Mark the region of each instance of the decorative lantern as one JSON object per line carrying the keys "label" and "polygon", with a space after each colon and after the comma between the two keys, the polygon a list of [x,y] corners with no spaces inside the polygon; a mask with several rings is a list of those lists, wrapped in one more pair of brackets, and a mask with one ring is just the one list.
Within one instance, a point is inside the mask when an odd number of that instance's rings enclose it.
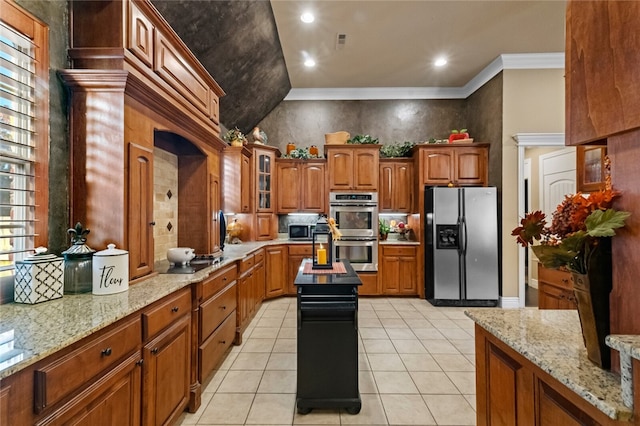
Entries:
{"label": "decorative lantern", "polygon": [[314,231],[312,233],[312,269],[333,269],[333,240],[329,225],[325,217],[321,217],[316,224]]}

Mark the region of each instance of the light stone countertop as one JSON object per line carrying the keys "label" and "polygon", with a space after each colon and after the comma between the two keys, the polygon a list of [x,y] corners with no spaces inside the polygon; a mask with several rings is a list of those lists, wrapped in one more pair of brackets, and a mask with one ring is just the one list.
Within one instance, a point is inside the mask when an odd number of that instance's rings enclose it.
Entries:
{"label": "light stone countertop", "polygon": [[[4,367],[0,359],[0,380],[7,377],[121,319],[184,287],[202,280],[219,269],[245,256],[251,252],[267,245],[282,244],[279,240],[260,242],[252,242],[234,245],[226,245],[223,253],[224,259],[220,264],[203,269],[193,274],[160,274],[129,286],[128,290],[117,294],[96,296],[90,293],[75,295],[65,295],[61,298],[33,305],[13,303],[0,305],[0,336],[13,334],[14,349],[10,356],[23,357],[20,361]],[[156,263],[156,270],[166,269],[169,264],[165,261]]]}
{"label": "light stone countertop", "polygon": [[464,312],[479,325],[576,393],[612,419],[627,420],[632,417],[632,410],[624,404],[619,376],[609,371],[601,369],[588,360],[584,345],[577,311],[570,310],[507,309],[488,308],[484,309],[469,309]]}
{"label": "light stone countertop", "polygon": [[[192,283],[199,282],[219,269],[244,257],[248,254],[265,246],[285,244],[310,244],[312,241],[290,241],[284,237],[275,240],[256,242],[246,242],[239,244],[226,244],[223,253],[223,260],[220,264],[203,269],[193,274],[160,274],[131,285],[127,291],[111,295],[95,296],[90,293],[75,295],[65,295],[61,298],[33,305],[12,303],[0,305],[0,336],[13,334],[14,349],[9,356],[23,359],[3,366],[0,359],[0,380],[7,377],[119,320]],[[167,270],[168,261],[156,262],[155,270]],[[387,244],[420,244],[415,242],[387,241]]]}

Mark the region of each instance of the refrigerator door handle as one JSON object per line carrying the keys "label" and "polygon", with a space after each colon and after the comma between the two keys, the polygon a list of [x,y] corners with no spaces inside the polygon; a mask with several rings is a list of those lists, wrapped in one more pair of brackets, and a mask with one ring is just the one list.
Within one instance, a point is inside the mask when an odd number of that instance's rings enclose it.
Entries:
{"label": "refrigerator door handle", "polygon": [[467,229],[466,222],[465,218],[461,218],[460,235],[460,244],[461,252],[465,254],[466,254],[467,250]]}

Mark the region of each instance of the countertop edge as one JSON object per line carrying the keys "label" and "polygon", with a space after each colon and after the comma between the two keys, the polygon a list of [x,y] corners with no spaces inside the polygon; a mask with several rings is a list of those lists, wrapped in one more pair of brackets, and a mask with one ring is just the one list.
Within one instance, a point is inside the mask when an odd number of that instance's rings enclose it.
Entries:
{"label": "countertop edge", "polygon": [[[545,359],[545,354],[539,354],[530,348],[513,340],[502,328],[493,324],[490,319],[483,316],[482,312],[487,310],[474,309],[465,310],[465,314],[477,324],[555,379],[566,386],[590,404],[613,420],[629,420],[633,414],[632,410],[623,404],[621,393],[620,379],[614,374],[609,371],[601,369],[593,365],[586,372],[611,387],[615,387],[613,394],[619,394],[615,401],[608,400],[602,396],[595,395],[591,389],[579,384],[577,379],[568,374],[563,374],[563,371],[553,364],[553,359]],[[506,311],[521,311],[521,309],[505,310]],[[521,329],[522,333],[526,335],[526,329]],[[584,352],[586,358],[586,348]]]}

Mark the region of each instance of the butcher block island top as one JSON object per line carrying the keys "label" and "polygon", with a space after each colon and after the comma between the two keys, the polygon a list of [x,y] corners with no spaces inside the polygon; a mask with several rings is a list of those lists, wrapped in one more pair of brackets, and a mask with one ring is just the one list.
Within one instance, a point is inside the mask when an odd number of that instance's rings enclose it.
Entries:
{"label": "butcher block island top", "polygon": [[468,309],[464,313],[475,321],[477,325],[501,341],[555,379],[567,387],[611,419],[623,420],[632,417],[632,409],[625,406],[622,397],[620,377],[612,372],[599,368],[588,360],[583,340],[577,311],[568,310],[504,309]]}

